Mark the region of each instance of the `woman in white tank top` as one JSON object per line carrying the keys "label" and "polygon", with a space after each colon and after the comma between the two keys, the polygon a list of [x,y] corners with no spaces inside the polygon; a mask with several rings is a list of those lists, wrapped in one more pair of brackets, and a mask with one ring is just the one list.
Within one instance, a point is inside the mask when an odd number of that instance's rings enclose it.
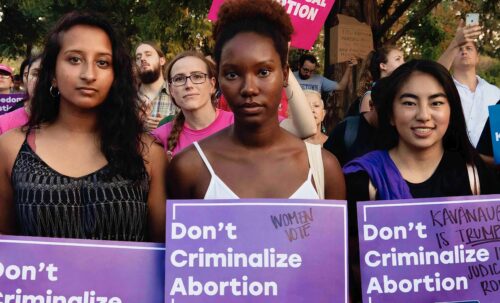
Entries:
{"label": "woman in white tank top", "polygon": [[289,18],[282,6],[274,0],[247,1],[227,1],[221,9],[213,33],[215,41],[215,60],[218,66],[218,76],[220,87],[234,113],[234,124],[188,148],[174,157],[168,169],[167,176],[168,197],[172,199],[218,199],[263,198],[317,199],[321,196],[327,199],[345,199],[345,185],[340,166],[334,156],[318,148],[315,152],[302,141],[281,128],[277,119],[282,87],[287,85],[288,73],[287,52],[293,28]]}

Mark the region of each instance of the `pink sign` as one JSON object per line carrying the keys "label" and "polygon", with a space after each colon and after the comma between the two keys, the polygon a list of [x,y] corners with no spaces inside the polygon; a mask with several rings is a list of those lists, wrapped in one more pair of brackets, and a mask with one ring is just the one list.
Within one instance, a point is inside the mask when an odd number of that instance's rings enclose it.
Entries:
{"label": "pink sign", "polygon": [[[291,46],[307,50],[311,49],[329,13],[335,1],[336,0],[275,0],[282,5],[290,16],[294,29],[294,33],[291,42]],[[221,5],[223,4],[224,0],[214,0],[208,15],[208,20],[215,21],[217,18],[217,14]]]}

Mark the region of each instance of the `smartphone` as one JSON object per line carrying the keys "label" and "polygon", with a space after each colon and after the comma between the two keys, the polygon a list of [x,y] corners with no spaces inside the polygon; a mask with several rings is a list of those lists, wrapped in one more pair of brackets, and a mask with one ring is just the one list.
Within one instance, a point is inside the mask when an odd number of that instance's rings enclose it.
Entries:
{"label": "smartphone", "polygon": [[467,13],[466,16],[466,26],[477,25],[479,25],[479,13]]}

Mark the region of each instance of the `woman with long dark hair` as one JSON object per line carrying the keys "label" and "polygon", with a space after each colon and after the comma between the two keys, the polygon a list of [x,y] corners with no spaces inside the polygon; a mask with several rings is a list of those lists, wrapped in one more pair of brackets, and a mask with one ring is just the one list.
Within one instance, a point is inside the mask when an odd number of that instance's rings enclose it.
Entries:
{"label": "woman with long dark hair", "polygon": [[151,239],[160,241],[164,239],[164,213],[165,205],[164,172],[167,162],[161,147],[153,143],[153,139],[145,134],[141,123],[132,72],[132,62],[119,36],[108,22],[95,14],[74,12],[64,16],[49,34],[46,42],[35,92],[30,108],[31,116],[26,127],[10,131],[0,138],[0,233],[58,237],[137,241]]}
{"label": "woman with long dark hair", "polygon": [[354,303],[361,300],[361,281],[359,273],[359,259],[356,201],[406,199],[473,195],[499,193],[500,185],[496,177],[485,165],[475,152],[468,138],[459,95],[452,79],[447,70],[438,63],[426,60],[413,60],[398,67],[390,76],[380,79],[374,88],[374,99],[379,118],[378,141],[381,149],[369,153],[346,164],[343,169],[346,177],[349,217],[351,281],[350,288]]}
{"label": "woman with long dark hair", "polygon": [[[344,167],[349,191],[348,195],[352,200],[359,201],[374,199],[394,199],[455,196],[499,192],[496,179],[484,165],[475,152],[468,138],[459,95],[448,71],[438,63],[426,60],[413,60],[399,67],[389,77],[379,80],[384,92],[383,100],[378,103],[380,150],[372,152],[350,162]],[[369,183],[371,188],[375,191],[369,194]]]}

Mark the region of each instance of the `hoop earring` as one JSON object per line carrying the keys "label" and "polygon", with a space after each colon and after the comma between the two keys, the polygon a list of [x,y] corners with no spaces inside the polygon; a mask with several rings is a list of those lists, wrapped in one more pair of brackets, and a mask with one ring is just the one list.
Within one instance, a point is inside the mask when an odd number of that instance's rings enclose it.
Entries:
{"label": "hoop earring", "polygon": [[[54,98],[55,98],[59,97],[60,93],[58,89],[56,88],[58,87],[54,87],[51,85],[49,89],[49,94]],[[56,92],[54,94],[54,90],[55,88]]]}

